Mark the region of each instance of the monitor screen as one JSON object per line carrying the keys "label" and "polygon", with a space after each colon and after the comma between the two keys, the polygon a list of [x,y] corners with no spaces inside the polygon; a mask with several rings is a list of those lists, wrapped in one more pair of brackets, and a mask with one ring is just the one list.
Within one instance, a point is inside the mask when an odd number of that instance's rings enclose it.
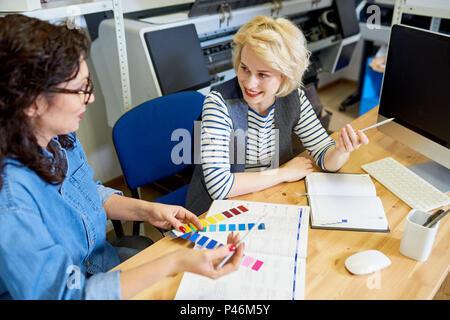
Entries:
{"label": "monitor screen", "polygon": [[145,39],[160,87],[163,95],[189,90],[196,90],[209,85],[210,81],[210,77],[194,24],[190,24],[177,27],[148,32],[144,34]]}
{"label": "monitor screen", "polygon": [[393,25],[391,32],[385,71],[381,91],[379,114],[379,120],[387,118],[396,118],[392,123],[379,127],[381,131],[421,153],[446,168],[450,169],[450,63],[450,36],[412,27],[401,25]]}
{"label": "monitor screen", "polygon": [[353,42],[345,45],[342,45],[342,47],[338,56],[335,69],[334,72],[335,72],[343,68],[347,67],[350,63],[352,56],[357,44],[357,42]]}
{"label": "monitor screen", "polygon": [[[392,27],[385,72],[381,92],[379,114],[387,118],[394,117],[396,123],[442,146],[448,150],[450,144],[450,37],[446,35],[401,25],[395,25]],[[433,159],[429,154],[424,154]]]}

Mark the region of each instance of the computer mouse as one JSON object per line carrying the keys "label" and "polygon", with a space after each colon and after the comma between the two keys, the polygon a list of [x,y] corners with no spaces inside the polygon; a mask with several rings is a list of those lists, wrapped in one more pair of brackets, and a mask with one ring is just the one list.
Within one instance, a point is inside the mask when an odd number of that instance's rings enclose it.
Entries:
{"label": "computer mouse", "polygon": [[372,273],[385,268],[391,264],[391,260],[384,254],[377,250],[365,250],[352,255],[346,259],[345,263],[346,269],[352,273],[352,274],[361,275]]}

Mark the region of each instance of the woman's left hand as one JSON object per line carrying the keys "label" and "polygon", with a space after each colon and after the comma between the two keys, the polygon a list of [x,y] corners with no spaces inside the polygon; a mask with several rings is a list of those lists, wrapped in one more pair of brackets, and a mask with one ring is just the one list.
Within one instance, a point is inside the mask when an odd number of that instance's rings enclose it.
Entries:
{"label": "woman's left hand", "polygon": [[170,229],[173,227],[178,230],[184,232],[186,231],[180,229],[183,225],[189,223],[193,223],[197,228],[201,230],[203,229],[203,225],[195,214],[184,208],[180,206],[169,205],[151,202],[147,202],[143,207],[141,212],[143,220],[148,222],[153,225],[160,228],[166,229]]}
{"label": "woman's left hand", "polygon": [[345,125],[340,131],[338,135],[338,142],[335,148],[342,153],[349,153],[358,149],[362,145],[368,145],[369,141],[368,137],[360,130],[356,130],[356,131],[352,128],[350,124]]}

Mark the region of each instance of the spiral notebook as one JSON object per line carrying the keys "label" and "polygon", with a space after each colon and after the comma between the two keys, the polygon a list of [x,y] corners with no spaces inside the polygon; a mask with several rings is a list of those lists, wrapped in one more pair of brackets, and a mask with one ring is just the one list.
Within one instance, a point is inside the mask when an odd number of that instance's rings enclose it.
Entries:
{"label": "spiral notebook", "polygon": [[349,174],[327,173],[314,172],[306,176],[305,180],[308,194],[309,203],[311,210],[310,214],[311,228],[317,228],[343,230],[367,231],[380,232],[390,232],[386,215],[381,200],[376,194],[376,190],[373,182],[368,174]]}

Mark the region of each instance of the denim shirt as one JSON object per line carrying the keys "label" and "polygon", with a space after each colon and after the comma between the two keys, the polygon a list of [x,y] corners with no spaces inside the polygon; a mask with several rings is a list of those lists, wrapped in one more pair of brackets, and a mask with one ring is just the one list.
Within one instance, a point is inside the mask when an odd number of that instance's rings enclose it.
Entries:
{"label": "denim shirt", "polygon": [[[114,248],[106,240],[106,213],[102,206],[103,202],[114,193],[120,192],[103,186],[93,180],[94,173],[88,163],[80,142],[77,138],[73,150],[64,150],[55,137],[51,142],[53,147],[57,149],[67,168],[65,181],[60,185],[53,185],[45,182],[33,171],[25,167],[18,167],[8,163],[3,172],[3,186],[0,190],[0,299],[121,299],[120,271],[105,273],[120,263]],[[21,164],[14,160],[6,159],[10,163]],[[44,154],[53,157],[47,150],[43,150]]]}

